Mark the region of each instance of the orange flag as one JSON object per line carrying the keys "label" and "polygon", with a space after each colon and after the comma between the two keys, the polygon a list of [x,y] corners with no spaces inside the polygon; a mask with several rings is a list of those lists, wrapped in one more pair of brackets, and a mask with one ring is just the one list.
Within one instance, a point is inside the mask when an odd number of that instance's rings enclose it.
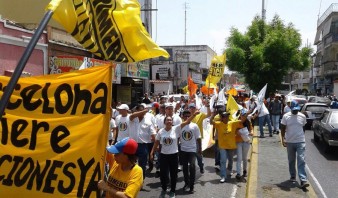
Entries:
{"label": "orange flag", "polygon": [[188,80],[188,84],[189,94],[190,96],[195,95],[198,88],[198,87],[193,81],[191,77],[189,75]]}

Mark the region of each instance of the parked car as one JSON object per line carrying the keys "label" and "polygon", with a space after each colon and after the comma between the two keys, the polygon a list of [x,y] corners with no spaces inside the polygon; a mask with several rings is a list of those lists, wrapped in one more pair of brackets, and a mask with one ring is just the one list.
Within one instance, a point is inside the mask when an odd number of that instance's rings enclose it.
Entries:
{"label": "parked car", "polygon": [[323,103],[328,105],[329,107],[331,103],[331,100],[329,98],[325,97],[313,96],[315,97],[312,97],[308,99],[308,102],[317,103]]}
{"label": "parked car", "polygon": [[338,145],[338,109],[326,109],[320,118],[317,119],[313,121],[313,125],[312,126],[314,134],[314,141],[316,142],[323,141],[325,145],[325,152],[329,152],[332,146],[333,147],[337,147]]}
{"label": "parked car", "polygon": [[305,126],[305,129],[311,129],[312,124],[313,120],[314,120],[321,117],[322,113],[327,109],[329,108],[329,105],[328,105],[321,103],[305,103],[302,107],[300,111],[302,113],[306,116],[307,120],[307,122]]}

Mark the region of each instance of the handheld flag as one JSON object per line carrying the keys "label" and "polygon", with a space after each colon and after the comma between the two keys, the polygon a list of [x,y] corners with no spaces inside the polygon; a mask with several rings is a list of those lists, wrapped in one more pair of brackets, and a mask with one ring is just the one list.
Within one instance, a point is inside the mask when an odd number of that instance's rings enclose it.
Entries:
{"label": "handheld flag", "polygon": [[220,92],[219,90],[218,97],[217,105],[223,105],[227,103],[225,102],[227,102],[224,94],[225,86]]}
{"label": "handheld flag", "polygon": [[153,42],[142,23],[140,16],[140,5],[137,0],[116,0],[96,1],[92,0],[84,1],[62,0],[52,0],[46,8],[54,12],[53,19],[59,23],[85,48],[97,56],[103,59],[119,62],[135,62],[160,56],[168,58],[169,56],[168,52]]}
{"label": "handheld flag", "polygon": [[267,83],[260,91],[257,96],[258,101],[260,105],[263,104],[264,101],[267,88]]}
{"label": "handheld flag", "polygon": [[226,59],[226,55],[224,54],[220,56],[215,56],[213,57],[209,71],[209,73],[207,77],[205,85],[209,88],[217,88],[217,84],[221,79],[223,76],[225,65]]}
{"label": "handheld flag", "polygon": [[189,95],[191,96],[195,95],[198,88],[198,87],[193,81],[191,77],[189,75],[188,79],[188,83]]}
{"label": "handheld flag", "polygon": [[230,115],[230,120],[235,120],[237,119],[236,114],[239,109],[239,107],[237,103],[231,94],[229,94],[226,108],[226,111],[230,113],[231,117]]}

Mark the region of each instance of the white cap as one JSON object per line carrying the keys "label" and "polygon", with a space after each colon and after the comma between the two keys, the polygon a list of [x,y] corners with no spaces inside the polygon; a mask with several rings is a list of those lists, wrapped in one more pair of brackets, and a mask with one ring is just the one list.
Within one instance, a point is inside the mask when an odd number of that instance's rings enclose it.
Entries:
{"label": "white cap", "polygon": [[173,103],[165,103],[165,108],[170,107],[174,107]]}
{"label": "white cap", "polygon": [[124,110],[129,110],[129,106],[126,104],[121,104],[120,106],[116,107],[117,109]]}

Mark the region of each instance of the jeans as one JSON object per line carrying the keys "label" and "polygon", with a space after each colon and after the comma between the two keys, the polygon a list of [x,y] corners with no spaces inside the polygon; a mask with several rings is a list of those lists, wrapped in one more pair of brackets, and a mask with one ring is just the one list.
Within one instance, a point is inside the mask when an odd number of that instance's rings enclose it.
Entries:
{"label": "jeans", "polygon": [[220,154],[218,145],[218,141],[216,138],[214,146],[215,164],[215,166],[220,165]]}
{"label": "jeans", "polygon": [[170,177],[171,187],[170,191],[174,193],[175,193],[176,189],[177,178],[178,168],[178,153],[172,154],[162,154],[161,152],[160,157],[160,178],[162,190],[165,191],[167,190],[167,181],[169,180],[168,176],[168,172],[170,173]]}
{"label": "jeans", "polygon": [[289,172],[291,177],[295,177],[296,175],[296,167],[295,169],[296,163],[296,156],[297,158],[297,166],[298,174],[300,181],[307,181],[307,175],[305,169],[305,143],[303,142],[299,142],[301,143],[287,143],[287,148],[289,167]]}
{"label": "jeans", "polygon": [[259,118],[258,120],[259,122],[260,136],[264,136],[263,127],[266,121],[267,125],[268,123],[269,134],[272,135],[272,128],[271,124],[270,115],[268,114],[260,117]]}
{"label": "jeans", "polygon": [[196,171],[195,163],[196,161],[196,153],[192,152],[189,152],[181,151],[180,156],[182,161],[183,169],[183,173],[184,177],[185,185],[189,185],[189,186],[192,190],[194,187]]}
{"label": "jeans", "polygon": [[136,153],[138,157],[138,163],[141,168],[142,168],[143,174],[143,178],[145,178],[146,167],[148,160],[148,145],[145,143],[138,143],[138,147]]}
{"label": "jeans", "polygon": [[279,131],[279,127],[280,115],[272,115],[272,122],[274,127],[274,131]]}
{"label": "jeans", "polygon": [[[195,154],[197,159],[198,165],[200,169],[204,169],[203,155],[201,154],[200,156],[200,154],[196,152]],[[197,148],[199,148],[199,146],[197,143]]]}
{"label": "jeans", "polygon": [[236,149],[221,149],[221,148],[219,149],[220,153],[220,175],[223,179],[224,176],[225,178],[227,174],[226,171],[226,163],[228,159],[228,169],[231,168],[232,170],[233,157]]}
{"label": "jeans", "polygon": [[250,143],[248,142],[238,142],[237,145],[237,157],[236,170],[237,174],[241,175],[242,170],[241,169],[242,161],[243,163],[243,170],[247,170],[248,154],[249,149],[250,147]]}

